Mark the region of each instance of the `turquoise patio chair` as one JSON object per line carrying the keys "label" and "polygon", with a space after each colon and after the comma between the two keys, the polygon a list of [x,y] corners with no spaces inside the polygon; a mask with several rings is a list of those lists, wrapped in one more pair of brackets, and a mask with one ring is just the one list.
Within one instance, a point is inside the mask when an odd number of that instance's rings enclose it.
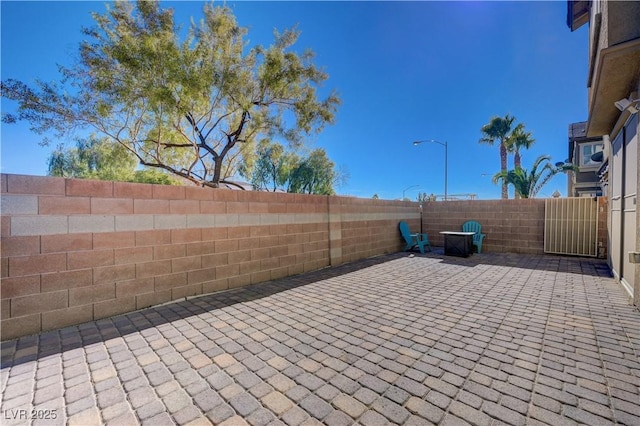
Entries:
{"label": "turquoise patio chair", "polygon": [[487,235],[481,233],[481,224],[475,221],[466,221],[462,226],[462,232],[476,232],[473,236],[473,244],[477,246],[478,253],[481,253],[482,246],[483,240]]}
{"label": "turquoise patio chair", "polygon": [[399,228],[402,236],[405,241],[406,245],[403,251],[408,251],[412,249],[417,246],[421,253],[425,253],[425,247],[428,247],[428,250],[431,251],[431,247],[428,238],[427,234],[423,233],[416,233],[412,234],[407,223],[402,220],[399,224]]}

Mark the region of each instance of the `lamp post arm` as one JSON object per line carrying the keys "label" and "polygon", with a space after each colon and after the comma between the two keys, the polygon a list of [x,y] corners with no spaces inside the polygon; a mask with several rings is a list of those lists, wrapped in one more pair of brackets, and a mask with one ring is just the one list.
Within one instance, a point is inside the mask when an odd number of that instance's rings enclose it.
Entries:
{"label": "lamp post arm", "polygon": [[427,142],[434,143],[444,146],[445,152],[445,163],[444,167],[445,171],[445,177],[444,188],[445,186],[444,200],[447,201],[448,197],[448,141],[442,142],[437,140],[431,139],[427,139],[423,140],[414,141],[413,144],[415,146],[419,145],[419,144]]}
{"label": "lamp post arm", "polygon": [[413,188],[421,186],[417,184],[416,185],[412,185],[408,187],[403,190],[402,200],[404,200],[405,196],[405,192],[410,189]]}

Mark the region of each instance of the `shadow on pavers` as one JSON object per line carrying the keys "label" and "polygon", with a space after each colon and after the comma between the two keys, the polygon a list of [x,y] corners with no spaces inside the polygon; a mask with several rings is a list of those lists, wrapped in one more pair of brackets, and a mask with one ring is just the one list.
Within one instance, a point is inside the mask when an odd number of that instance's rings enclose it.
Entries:
{"label": "shadow on pavers", "polygon": [[93,344],[102,342],[215,310],[266,297],[285,291],[353,272],[400,258],[412,257],[435,258],[446,264],[470,267],[486,265],[564,272],[603,277],[611,277],[611,272],[605,261],[599,259],[552,255],[534,255],[503,253],[476,253],[467,258],[445,256],[443,248],[435,247],[431,251],[424,254],[417,252],[402,252],[383,255],[310,272],[257,284],[171,302],[116,316],[6,341],[0,343],[1,352],[0,365],[2,369]]}
{"label": "shadow on pavers", "polygon": [[415,253],[420,256],[440,257],[443,263],[463,266],[474,267],[480,265],[498,266],[540,270],[561,273],[574,273],[589,276],[604,277],[611,278],[613,275],[610,268],[604,259],[589,257],[553,254],[530,254],[485,252],[480,254],[474,252],[470,257],[445,256],[443,247],[434,247],[431,252],[423,254]]}
{"label": "shadow on pavers", "polygon": [[243,287],[177,300],[131,312],[50,331],[0,342],[1,355],[0,365],[2,369],[37,360],[60,353],[134,333],[165,324],[241,303],[259,299],[292,289],[353,272],[390,261],[402,257],[406,257],[407,253],[393,253],[369,258],[336,266]]}

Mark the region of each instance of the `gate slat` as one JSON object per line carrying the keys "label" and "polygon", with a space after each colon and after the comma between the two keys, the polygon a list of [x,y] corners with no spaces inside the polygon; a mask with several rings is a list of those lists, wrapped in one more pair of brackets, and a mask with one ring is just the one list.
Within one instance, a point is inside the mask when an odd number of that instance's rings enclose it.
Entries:
{"label": "gate slat", "polygon": [[587,256],[597,257],[597,237],[598,215],[597,198],[576,197],[572,198],[545,199],[545,218],[544,249],[545,253]]}

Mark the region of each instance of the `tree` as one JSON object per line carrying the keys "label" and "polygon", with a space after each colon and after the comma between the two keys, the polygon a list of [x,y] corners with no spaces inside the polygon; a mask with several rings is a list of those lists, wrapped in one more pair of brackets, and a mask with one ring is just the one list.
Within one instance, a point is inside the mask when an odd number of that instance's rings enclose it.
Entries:
{"label": "tree", "polygon": [[61,82],[46,83],[38,80],[33,89],[20,81],[9,79],[1,83],[2,95],[19,103],[17,114],[3,114],[3,122],[29,121],[33,131],[43,134],[51,131],[58,138],[80,129],[91,129],[128,149],[142,165],[167,171],[199,185],[217,187],[221,180],[234,174],[244,157],[252,155],[254,141],[264,137],[280,137],[294,146],[302,145],[302,136],[321,131],[326,124],[332,123],[339,100],[334,91],[321,100],[316,91],[329,76],[312,64],[314,53],[309,50],[299,55],[291,50],[300,33],[295,29],[275,34],[275,42],[269,47],[255,46],[247,51],[246,29],[238,26],[230,8],[206,4],[203,9],[204,17],[199,23],[192,23],[187,38],[181,42],[171,9],[160,9],[158,2],[138,1],[135,7],[129,2],[117,2],[104,14],[93,14],[97,27],[82,30],[87,40],[81,43],[78,62],[70,68],[61,67]]}
{"label": "tree", "polygon": [[428,194],[425,192],[420,192],[417,197],[417,201],[422,203],[423,202],[427,202],[436,201],[436,195],[432,194],[434,193]]}
{"label": "tree", "polygon": [[270,190],[275,192],[279,188],[285,188],[290,176],[292,169],[297,165],[299,161],[298,157],[294,154],[286,152],[284,146],[278,143],[273,143],[268,140],[264,140],[259,143],[256,151],[255,160],[251,163],[245,162],[241,168],[240,172],[244,177],[248,178],[255,189]]}
{"label": "tree", "polygon": [[[507,144],[507,149],[509,153],[513,153],[514,157],[514,168],[517,169],[521,168],[521,156],[520,149],[529,149],[535,142],[535,140],[530,132],[525,131],[525,127],[524,123],[519,123],[513,130],[509,136]],[[516,191],[515,198],[520,198],[520,195]]]}
{"label": "tree", "polygon": [[181,184],[181,182],[162,170],[156,169],[152,169],[147,168],[145,169],[135,170],[133,182],[142,183],[154,184],[173,185],[177,185]]}
{"label": "tree", "polygon": [[508,145],[508,151],[514,154],[514,168],[518,168],[521,167],[521,156],[520,149],[529,149],[535,142],[531,132],[526,132],[524,123],[519,123],[513,130],[509,136]]}
{"label": "tree", "polygon": [[156,169],[148,169],[136,170],[137,161],[133,155],[121,145],[114,144],[103,138],[79,139],[73,148],[66,148],[60,144],[51,154],[48,161],[48,175],[53,176],[71,178],[93,179],[130,182],[168,184],[178,184],[176,180],[166,173]]}
{"label": "tree", "polygon": [[[507,155],[509,144],[509,138],[515,118],[508,114],[503,117],[493,116],[490,121],[481,128],[483,136],[478,142],[481,143],[492,145],[497,141],[499,144],[501,173],[507,173]],[[502,186],[501,199],[508,199],[508,192],[507,183],[503,181]]]}
{"label": "tree", "polygon": [[69,149],[60,144],[51,154],[48,161],[48,172],[50,176],[120,181],[129,181],[133,179],[136,164],[136,160],[124,147],[112,144],[103,139],[90,138],[77,140],[75,147]]}
{"label": "tree", "polygon": [[335,193],[334,186],[339,186],[347,180],[348,174],[343,170],[336,169],[335,164],[328,158],[324,149],[317,149],[313,151],[306,157],[301,157],[293,152],[289,152],[280,144],[264,140],[259,143],[254,161],[244,163],[241,168],[242,175],[250,180],[255,189],[275,191],[281,189],[290,192],[330,195]]}
{"label": "tree", "polygon": [[501,180],[504,186],[509,184],[514,187],[516,194],[523,198],[534,198],[538,193],[549,181],[553,177],[559,173],[565,173],[575,170],[575,166],[566,164],[559,166],[552,165],[550,161],[550,156],[546,155],[541,155],[534,161],[530,172],[520,167],[504,172],[499,172],[493,176],[493,183],[496,184]]}
{"label": "tree", "polygon": [[327,157],[324,149],[315,149],[310,153],[308,157],[302,159],[291,171],[289,178],[289,183],[288,192],[327,195],[335,195],[334,184],[338,184],[341,178],[340,174],[336,172],[334,163]]}

